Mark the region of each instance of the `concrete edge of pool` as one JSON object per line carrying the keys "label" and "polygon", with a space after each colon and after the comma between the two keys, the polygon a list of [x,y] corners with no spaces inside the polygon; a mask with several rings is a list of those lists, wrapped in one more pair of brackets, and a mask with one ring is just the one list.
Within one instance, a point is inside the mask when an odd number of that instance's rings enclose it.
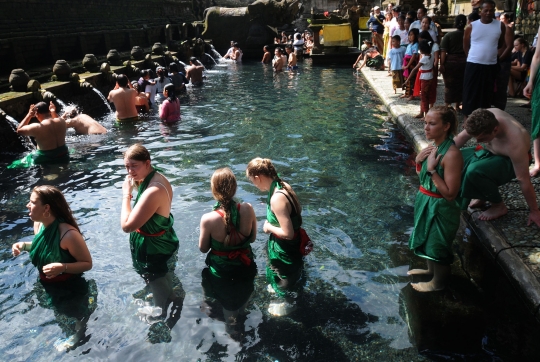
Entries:
{"label": "concrete edge of pool", "polygon": [[[534,271],[526,264],[527,256],[516,252],[516,246],[508,240],[507,235],[515,231],[521,235],[526,221],[526,215],[522,221],[523,225],[518,226],[514,224],[506,227],[505,232],[501,231],[495,226],[493,221],[483,221],[478,219],[478,213],[463,211],[461,218],[464,223],[474,231],[485,248],[505,274],[524,302],[526,307],[534,317],[536,321],[540,324],[540,273]],[[386,71],[374,71],[366,67],[360,71],[371,87],[381,99],[392,115],[393,119],[412,142],[415,150],[419,151],[429,144],[425,137],[422,123],[412,117],[418,113],[419,106],[418,102],[407,103],[407,101],[399,98],[400,93],[394,95],[390,77],[388,77]],[[439,77],[437,104],[442,104],[443,92],[442,79]],[[527,115],[527,109],[507,107],[506,111],[518,118],[513,111],[520,111],[522,117]],[[510,218],[512,213],[520,213],[511,209],[505,218]]]}

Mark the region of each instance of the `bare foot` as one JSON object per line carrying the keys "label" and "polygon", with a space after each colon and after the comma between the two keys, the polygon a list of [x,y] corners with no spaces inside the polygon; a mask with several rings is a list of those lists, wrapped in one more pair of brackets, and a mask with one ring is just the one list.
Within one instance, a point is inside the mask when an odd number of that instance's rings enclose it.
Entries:
{"label": "bare foot", "polygon": [[417,119],[422,119],[424,117],[423,113],[420,113],[416,115],[413,117]]}
{"label": "bare foot", "polygon": [[501,203],[496,204],[492,204],[490,208],[483,212],[479,215],[479,219],[485,221],[489,220],[493,220],[505,215],[509,212],[505,204],[501,202]]}
{"label": "bare foot", "polygon": [[412,96],[407,99],[410,101],[412,101],[416,99],[414,96]]}
{"label": "bare foot", "polygon": [[535,163],[535,165],[531,170],[530,168],[530,173],[529,171],[531,177],[536,177],[540,175],[540,165],[536,165]]}
{"label": "bare foot", "polygon": [[486,203],[484,200],[474,199],[473,199],[468,206],[471,208],[481,208],[485,207]]}
{"label": "bare foot", "polygon": [[412,269],[407,272],[407,275],[433,275],[433,271],[432,271],[428,269]]}
{"label": "bare foot", "polygon": [[405,98],[409,97],[405,94],[404,94],[400,96],[398,97],[400,98]]}
{"label": "bare foot", "polygon": [[444,289],[444,285],[440,286],[436,285],[432,282],[427,282],[423,283],[411,283],[411,286],[417,291],[422,292],[426,292],[439,291]]}

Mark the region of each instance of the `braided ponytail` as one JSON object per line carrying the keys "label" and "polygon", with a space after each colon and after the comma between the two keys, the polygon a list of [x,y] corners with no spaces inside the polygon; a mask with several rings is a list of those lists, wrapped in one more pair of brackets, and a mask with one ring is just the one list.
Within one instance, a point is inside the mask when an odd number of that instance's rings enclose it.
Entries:
{"label": "braided ponytail", "polygon": [[215,171],[211,179],[211,188],[214,198],[218,201],[224,212],[224,221],[227,234],[224,245],[228,246],[230,242],[229,236],[231,228],[231,212],[230,210],[237,187],[236,179],[232,171],[228,168],[222,168]]}

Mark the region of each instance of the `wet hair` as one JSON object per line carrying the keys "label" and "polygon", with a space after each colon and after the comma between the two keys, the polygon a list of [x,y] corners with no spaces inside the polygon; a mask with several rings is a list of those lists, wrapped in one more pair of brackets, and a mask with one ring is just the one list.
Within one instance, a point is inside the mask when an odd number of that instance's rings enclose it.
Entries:
{"label": "wet hair", "polygon": [[283,54],[283,49],[279,47],[276,47],[275,50],[276,52],[276,50],[281,54]]}
{"label": "wet hair", "polygon": [[269,51],[269,47],[270,46],[267,45],[263,46],[263,50]]}
{"label": "wet hair", "polygon": [[239,48],[239,46],[238,42],[234,42],[233,45],[233,47]]}
{"label": "wet hair", "polygon": [[419,44],[418,48],[421,53],[427,55],[431,55],[432,47],[433,42],[424,39],[420,41]]}
{"label": "wet hair", "polygon": [[423,39],[421,40],[426,40],[433,43],[434,41],[434,40],[431,35],[428,31],[423,31],[419,33],[419,38]]}
{"label": "wet hair", "polygon": [[520,45],[524,46],[528,51],[529,47],[529,43],[522,37],[518,37],[520,38],[517,38],[513,41],[518,41]]}
{"label": "wet hair", "polygon": [[471,12],[467,17],[468,21],[471,23],[475,21],[480,19],[480,16],[478,12]]}
{"label": "wet hair", "polygon": [[69,118],[73,118],[76,117],[79,113],[79,109],[73,104],[71,104],[64,108],[64,114],[66,114]]}
{"label": "wet hair", "polygon": [[175,88],[174,84],[170,83],[165,86],[163,90],[165,93],[165,91],[169,92],[166,94],[168,95],[167,100],[172,103],[173,102],[174,102],[178,99],[175,93]]}
{"label": "wet hair", "polygon": [[412,29],[411,29],[408,34],[410,35],[412,33],[414,37],[412,43],[413,44],[417,43],[418,42],[419,30],[416,28]]}
{"label": "wet hair", "polygon": [[398,35],[394,35],[393,37],[392,35],[392,40],[397,40],[395,41],[401,42],[401,37]]}
{"label": "wet hair", "polygon": [[444,124],[450,124],[450,127],[448,131],[448,134],[456,135],[458,130],[458,122],[455,110],[453,108],[442,105],[437,106],[433,106],[427,113],[437,113]]}
{"label": "wet hair", "polygon": [[137,81],[133,81],[132,84],[133,89],[135,89],[139,94],[140,92],[140,90],[139,85]]}
{"label": "wet hair", "polygon": [[293,47],[291,44],[287,44],[285,47],[285,49],[288,49],[292,51]]}
{"label": "wet hair", "polygon": [[47,185],[41,185],[33,188],[32,193],[35,193],[42,204],[50,206],[50,213],[56,218],[60,220],[58,221],[64,222],[74,227],[80,234],[80,229],[73,215],[72,211],[65,198],[61,191],[57,188],[53,186]]}
{"label": "wet hair", "polygon": [[126,75],[122,74],[119,74],[116,78],[116,80],[119,86],[123,88],[127,87],[128,85],[129,80]]}
{"label": "wet hair", "polygon": [[38,102],[35,106],[36,112],[39,114],[45,115],[50,113],[49,106],[47,103],[43,102]]}
{"label": "wet hair", "polygon": [[159,78],[159,83],[163,83],[165,81],[165,77],[166,73],[165,68],[161,67],[160,67],[158,68],[157,69],[157,74]]}
{"label": "wet hair", "polygon": [[[237,182],[234,173],[228,168],[221,168],[214,172],[211,178],[211,189],[213,196],[221,205],[224,211],[224,220],[227,232],[229,236],[231,225],[231,216],[230,207],[237,190]],[[224,244],[229,246],[230,238],[226,237]]]}
{"label": "wet hair", "polygon": [[282,181],[270,159],[257,157],[251,160],[248,164],[246,170],[246,176],[251,177],[263,175],[268,177],[277,182],[292,198],[294,207],[300,217],[300,206],[298,198],[296,194],[290,186],[286,183]]}
{"label": "wet hair", "polygon": [[198,62],[197,58],[195,57],[190,57],[190,62],[194,63],[192,64],[197,64]]}
{"label": "wet hair", "polygon": [[493,132],[494,128],[500,124],[493,113],[485,109],[477,109],[472,112],[465,122],[464,127],[468,134],[474,137]]}
{"label": "wet hair", "polygon": [[462,14],[460,14],[456,16],[454,23],[454,27],[455,27],[459,30],[464,30],[465,26],[466,26],[467,20],[466,16]]}

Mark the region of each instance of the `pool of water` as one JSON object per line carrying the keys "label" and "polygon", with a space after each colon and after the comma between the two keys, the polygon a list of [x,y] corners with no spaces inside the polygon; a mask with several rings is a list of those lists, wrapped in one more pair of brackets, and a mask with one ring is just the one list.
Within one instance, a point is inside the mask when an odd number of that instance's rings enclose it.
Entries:
{"label": "pool of water", "polygon": [[[191,89],[182,98],[182,123],[166,127],[153,116],[135,124],[115,125],[110,115],[100,116],[109,133],[102,136],[68,136],[73,159],[67,168],[50,167],[21,170],[3,170],[0,176],[0,333],[0,350],[7,360],[67,360],[74,357],[92,360],[245,360],[270,361],[423,360],[409,336],[406,307],[399,295],[408,282],[409,254],[407,250],[408,233],[413,223],[413,205],[418,181],[410,165],[411,148],[388,119],[388,114],[363,80],[347,68],[315,68],[306,62],[299,72],[274,75],[270,67],[256,64],[218,66],[209,71],[205,87]],[[235,324],[225,324],[220,302],[205,296],[201,284],[205,256],[198,251],[199,220],[214,205],[208,180],[215,169],[228,165],[235,173],[239,183],[237,198],[253,205],[261,227],[265,217],[265,196],[244,178],[245,165],[256,156],[272,158],[283,179],[292,184],[303,205],[304,226],[316,247],[306,259],[305,274],[296,298],[297,310],[285,317],[273,317],[267,310],[274,297],[266,288],[264,247],[268,236],[260,232],[254,245],[258,271],[252,296]],[[132,267],[128,236],[120,229],[121,184],[126,174],[120,153],[135,142],[142,142],[150,151],[155,165],[161,168],[175,189],[172,210],[180,245],[174,275],[175,287],[183,297],[178,320],[150,325],[138,315],[145,284]],[[81,333],[79,342],[67,352],[56,350],[74,327],[74,320],[43,302],[43,291],[27,253],[15,259],[11,255],[11,243],[31,239],[32,227],[25,205],[33,185],[49,183],[62,189],[78,220],[91,253],[95,267],[84,275],[92,289],[92,312]]]}

